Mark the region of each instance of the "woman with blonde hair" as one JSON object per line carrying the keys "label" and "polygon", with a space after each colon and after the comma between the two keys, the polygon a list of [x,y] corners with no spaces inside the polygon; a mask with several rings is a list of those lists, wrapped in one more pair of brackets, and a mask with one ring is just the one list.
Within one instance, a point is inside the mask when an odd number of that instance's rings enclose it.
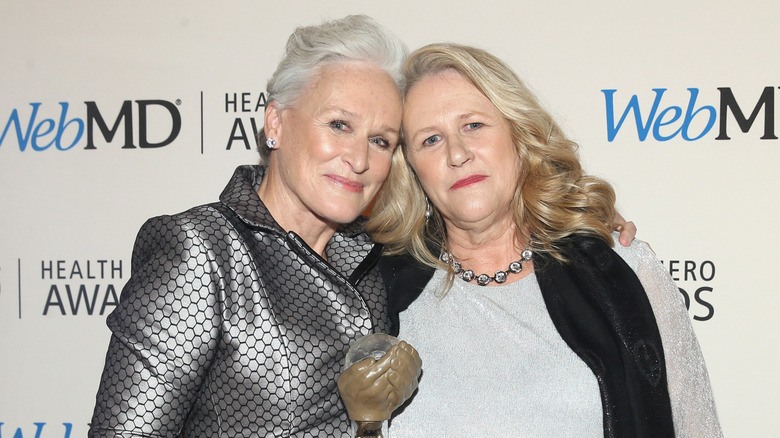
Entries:
{"label": "woman with blonde hair", "polygon": [[614,193],[609,183],[585,173],[578,160],[575,143],[568,139],[537,99],[507,65],[484,50],[453,44],[433,44],[417,50],[405,63],[403,146],[395,151],[390,175],[366,230],[393,255],[382,260],[391,318],[402,339],[414,345],[426,361],[418,392],[390,424],[390,437],[455,436],[657,437],[684,436],[721,437],[706,368],[685,307],[676,286],[646,244],[635,240],[628,248],[613,244]]}

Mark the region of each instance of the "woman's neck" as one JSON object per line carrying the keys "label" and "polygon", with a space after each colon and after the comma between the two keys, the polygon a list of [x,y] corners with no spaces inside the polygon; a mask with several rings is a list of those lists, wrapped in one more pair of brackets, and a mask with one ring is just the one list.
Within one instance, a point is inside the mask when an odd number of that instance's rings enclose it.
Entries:
{"label": "woman's neck", "polygon": [[[518,233],[512,218],[507,218],[500,222],[491,224],[485,227],[459,227],[447,222],[447,250],[452,254],[456,261],[460,262],[463,268],[472,270],[478,275],[484,273],[492,276],[497,270],[506,270],[509,264],[520,259],[522,251],[528,246],[527,238],[523,237],[524,233]],[[522,278],[528,273],[510,276],[509,282]]]}
{"label": "woman's neck", "polygon": [[271,172],[267,172],[261,183],[257,193],[277,223],[286,231],[296,233],[316,252],[321,256],[325,257],[324,252],[326,247],[336,230],[337,224],[330,223],[315,214],[304,205],[293,195],[275,178]]}

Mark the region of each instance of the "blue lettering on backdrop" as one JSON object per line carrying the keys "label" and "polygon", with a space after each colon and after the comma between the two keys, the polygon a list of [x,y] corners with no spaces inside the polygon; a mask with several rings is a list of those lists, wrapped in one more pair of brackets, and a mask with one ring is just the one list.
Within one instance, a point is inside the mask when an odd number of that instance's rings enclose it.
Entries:
{"label": "blue lettering on backdrop", "polygon": [[[629,114],[633,112],[633,117],[639,141],[644,142],[650,133],[656,141],[668,141],[678,136],[687,141],[697,141],[711,131],[717,121],[719,121],[719,133],[715,140],[730,140],[727,131],[728,114],[731,114],[743,133],[747,133],[754,124],[760,111],[764,109],[764,131],[761,140],[778,139],[774,131],[774,87],[765,87],[750,115],[746,118],[731,89],[727,87],[719,87],[720,101],[720,118],[717,109],[711,105],[701,105],[697,103],[700,93],[699,88],[687,88],[690,95],[685,110],[679,105],[662,105],[662,100],[667,88],[656,88],[652,90],[655,94],[650,108],[643,116],[639,95],[633,94],[616,123],[615,99],[616,89],[605,89],[601,90],[605,97],[607,138],[609,142],[614,141],[618,133],[629,118]],[[694,119],[702,119],[707,120],[700,132],[691,132]]]}
{"label": "blue lettering on backdrop", "polygon": [[[0,146],[4,141],[9,128],[13,125],[15,129],[20,151],[25,151],[29,142],[33,150],[38,151],[42,151],[48,149],[52,144],[56,144],[56,148],[63,151],[72,148],[82,136],[84,129],[84,122],[76,118],[67,121],[67,114],[69,106],[68,102],[59,102],[61,110],[58,124],[52,119],[48,118],[41,120],[36,124],[36,119],[41,103],[30,103],[32,110],[24,135],[22,132],[22,126],[17,109],[13,110],[0,138]],[[76,123],[78,131],[72,143],[66,146],[62,145],[62,137],[64,132],[71,123]],[[57,125],[57,131],[55,137],[49,142],[42,145],[37,142],[39,138],[49,134],[53,129]]]}
{"label": "blue lettering on backdrop", "polygon": [[[32,424],[36,425],[35,426],[35,433],[36,434],[32,435],[28,432],[26,437],[43,438],[42,432],[47,423],[43,422],[37,422]],[[72,428],[72,423],[62,423],[65,428],[63,438],[69,438],[71,434]],[[21,427],[18,427],[12,437],[13,438],[24,438],[24,434]],[[0,421],[0,438],[3,436],[2,432],[4,423]],[[59,434],[47,433],[46,437],[60,436]]]}
{"label": "blue lettering on backdrop", "polygon": [[[646,120],[643,120],[639,103],[638,95],[633,95],[616,126],[614,112],[614,95],[617,90],[613,89],[602,90],[605,96],[606,104],[607,131],[608,141],[612,142],[628,116],[629,112],[633,111],[639,140],[644,142],[652,126],[653,138],[659,141],[667,141],[681,134],[684,140],[693,141],[702,138],[714,125],[716,118],[716,109],[712,106],[706,105],[696,109],[696,103],[699,93],[698,88],[688,88],[690,95],[689,101],[685,111],[685,116],[679,128],[667,135],[661,134],[661,128],[675,123],[683,113],[682,107],[673,105],[664,109],[658,114],[662,98],[667,89],[663,88],[653,89],[655,96],[652,106]],[[703,111],[708,112],[709,116],[706,126],[695,137],[691,137],[689,130],[692,120]]]}

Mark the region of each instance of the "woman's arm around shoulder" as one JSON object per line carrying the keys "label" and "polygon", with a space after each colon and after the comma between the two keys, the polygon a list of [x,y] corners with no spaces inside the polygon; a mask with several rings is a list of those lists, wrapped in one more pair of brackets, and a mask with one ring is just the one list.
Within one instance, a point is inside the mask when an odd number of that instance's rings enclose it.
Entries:
{"label": "woman's arm around shoulder", "polygon": [[676,436],[684,438],[703,437],[723,437],[717,416],[709,378],[703,355],[695,334],[684,300],[672,278],[650,248],[645,242],[635,240],[627,249],[616,244],[615,249],[635,271],[646,292],[654,313],[662,340],[667,368],[667,378]]}

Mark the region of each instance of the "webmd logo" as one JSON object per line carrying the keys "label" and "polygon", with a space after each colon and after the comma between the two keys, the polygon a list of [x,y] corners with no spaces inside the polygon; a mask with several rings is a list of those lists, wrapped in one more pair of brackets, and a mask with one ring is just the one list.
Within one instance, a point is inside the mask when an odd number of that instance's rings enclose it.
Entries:
{"label": "webmd logo", "polygon": [[[44,108],[42,102],[30,103],[29,111],[12,110],[5,123],[0,138],[0,147],[15,138],[20,151],[43,151],[53,149],[64,151],[74,149],[86,137],[84,149],[91,150],[97,149],[95,139],[101,137],[107,143],[113,142],[118,133],[122,132],[122,149],[145,148],[160,148],[173,142],[181,131],[181,115],[177,107],[181,103],[178,99],[175,104],[165,100],[123,101],[116,116],[107,120],[94,100],[85,102],[84,113],[77,115],[72,115],[79,109],[66,102],[60,102],[58,110],[52,111],[52,107]],[[151,139],[149,127],[153,119],[155,129]]]}
{"label": "webmd logo", "polygon": [[[70,438],[73,427],[73,423],[62,423],[62,427],[52,425],[48,427],[46,422],[33,422],[34,428],[28,427],[17,427],[14,433],[12,429],[6,431],[7,434],[13,432],[13,435],[4,435],[6,436],[16,438],[22,438],[29,437],[40,438],[57,437]],[[3,430],[4,423],[0,420],[0,438],[4,437]],[[44,428],[47,430],[44,433]]]}
{"label": "webmd logo", "polygon": [[[747,133],[756,125],[760,127],[759,116],[763,110],[763,123],[762,140],[777,140],[774,124],[774,87],[765,87],[761,93],[750,114],[747,118],[730,87],[717,88],[720,100],[718,110],[712,105],[704,105],[699,102],[700,92],[699,88],[687,88],[688,100],[686,105],[669,105],[668,100],[665,96],[667,88],[653,88],[654,95],[651,100],[645,97],[641,102],[638,95],[632,95],[616,124],[616,89],[601,90],[605,97],[606,108],[607,136],[609,142],[613,142],[622,128],[631,124],[628,114],[632,113],[639,141],[645,141],[650,134],[657,141],[667,141],[680,137],[687,141],[696,141],[706,136],[714,127],[718,126],[718,134],[715,140],[730,140],[729,131],[729,113],[743,133]],[[744,103],[744,97],[740,96]]]}

